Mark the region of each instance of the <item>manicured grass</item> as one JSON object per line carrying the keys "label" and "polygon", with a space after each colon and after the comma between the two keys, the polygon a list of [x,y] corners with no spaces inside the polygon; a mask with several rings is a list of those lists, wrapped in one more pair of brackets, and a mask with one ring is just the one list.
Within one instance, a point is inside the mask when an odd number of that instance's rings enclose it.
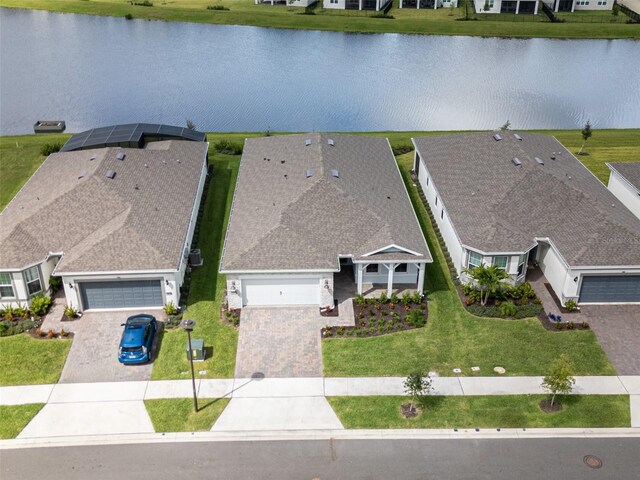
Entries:
{"label": "manicured grass", "polygon": [[431,396],[427,398],[426,410],[413,419],[405,419],[399,406],[409,401],[408,397],[395,396],[343,397],[328,397],[329,402],[344,426],[351,429],[366,428],[541,428],[567,428],[630,427],[629,397],[625,395],[595,395],[587,396],[571,395],[556,398],[563,406],[562,412],[546,413],[539,408],[539,402],[548,397],[544,395],[506,395],[504,396]]}
{"label": "manicured grass", "polygon": [[4,208],[45,159],[40,153],[40,147],[46,143],[64,143],[70,135],[26,135],[22,136],[0,137],[0,212]]}
{"label": "manicured grass", "polygon": [[27,334],[21,334],[13,336],[0,338],[0,386],[56,383],[59,378],[70,348],[72,341],[64,339],[46,340],[35,339]]}
{"label": "manicured grass", "polygon": [[40,410],[45,404],[37,403],[39,404],[12,405],[10,406],[0,405],[0,439],[11,439],[16,437]]}
{"label": "manicured grass", "polygon": [[[349,32],[492,36],[509,37],[588,38],[640,38],[640,32],[636,25],[621,23],[552,23],[545,21],[542,13],[532,21],[523,22],[521,16],[515,21],[484,20],[480,21],[457,21],[465,15],[463,5],[456,9],[398,9],[399,0],[394,0],[394,5],[389,14],[395,18],[374,18],[375,12],[333,11],[322,12],[322,8],[316,8],[313,15],[305,15],[303,8],[286,5],[278,6],[254,5],[253,0],[182,0],[178,3],[172,0],[154,1],[152,7],[136,6],[120,0],[7,0],[0,0],[0,7],[39,9],[61,12],[125,17],[128,13],[137,19],[257,26],[279,28],[344,31]],[[207,5],[219,5],[230,9],[225,11],[207,10]]]}
{"label": "manicured grass", "polygon": [[199,399],[199,409],[198,414],[194,412],[193,400],[189,398],[178,398],[176,399],[167,399],[145,400],[145,405],[153,425],[156,432],[183,432],[206,431],[210,430],[213,424],[225,408],[229,401],[228,399]]}
{"label": "manicured grass", "polygon": [[544,329],[537,319],[507,320],[474,317],[464,309],[454,288],[441,250],[425,209],[409,176],[414,154],[410,153],[398,157],[399,166],[434,259],[433,264],[427,264],[426,289],[430,300],[428,325],[424,328],[371,338],[323,339],[324,376],[404,376],[415,370],[436,371],[445,376],[451,375],[454,368],[461,368],[464,374],[471,374],[470,367],[479,366],[481,375],[495,375],[493,367],[503,366],[509,375],[543,375],[550,363],[562,353],[568,355],[577,375],[616,374],[592,331],[550,332]]}
{"label": "manicured grass", "polygon": [[[196,320],[196,326],[191,338],[203,338],[205,343],[205,348],[212,347],[214,352],[209,351],[206,361],[197,364],[197,371],[206,371],[200,378],[233,377],[237,344],[237,330],[233,327],[223,323],[220,318],[220,307],[225,287],[225,277],[217,273],[234,189],[238,171],[239,156],[219,155],[210,151],[210,162],[213,166],[214,170],[205,202],[205,212],[201,222],[198,246],[202,251],[204,265],[194,269],[185,317]],[[190,368],[185,353],[187,339],[183,329],[164,330],[159,353],[154,363],[152,375],[153,380],[186,378],[190,378]]]}

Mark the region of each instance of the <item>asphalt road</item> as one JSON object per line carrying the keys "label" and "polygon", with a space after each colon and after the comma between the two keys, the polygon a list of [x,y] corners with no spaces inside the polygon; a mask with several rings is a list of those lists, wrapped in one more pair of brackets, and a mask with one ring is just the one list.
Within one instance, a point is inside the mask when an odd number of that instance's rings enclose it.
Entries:
{"label": "asphalt road", "polygon": [[[325,440],[228,442],[194,442],[49,448],[32,448],[0,451],[0,479],[7,480],[45,479],[49,480],[100,479],[158,480],[177,479],[294,479],[298,480],[359,479],[482,480],[521,480],[536,479],[571,480],[600,479],[633,480],[640,479],[640,438],[551,438],[547,439],[409,440]],[[589,454],[598,456],[603,462],[601,469],[591,469],[582,460]]]}

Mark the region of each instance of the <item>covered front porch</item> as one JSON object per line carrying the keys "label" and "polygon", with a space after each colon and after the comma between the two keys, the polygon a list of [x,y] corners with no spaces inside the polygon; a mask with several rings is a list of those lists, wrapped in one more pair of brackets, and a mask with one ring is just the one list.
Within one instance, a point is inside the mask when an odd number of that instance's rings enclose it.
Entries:
{"label": "covered front porch", "polygon": [[405,293],[423,292],[426,263],[377,262],[373,263],[361,263],[341,262],[341,271],[334,274],[334,296],[341,302],[357,294],[361,294],[367,297],[379,297],[383,292],[390,296],[394,293],[401,296]]}

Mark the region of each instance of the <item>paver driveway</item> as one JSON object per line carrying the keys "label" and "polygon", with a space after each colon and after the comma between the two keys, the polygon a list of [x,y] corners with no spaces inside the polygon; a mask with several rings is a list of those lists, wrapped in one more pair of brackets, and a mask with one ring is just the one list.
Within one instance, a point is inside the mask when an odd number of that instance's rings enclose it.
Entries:
{"label": "paver driveway", "polygon": [[259,372],[268,377],[321,377],[323,372],[320,330],[326,323],[327,319],[320,316],[317,307],[246,307],[242,310],[236,362],[235,378],[247,378]]}
{"label": "paver driveway", "polygon": [[[124,381],[144,381],[150,379],[153,364],[135,365],[124,366],[118,362],[117,357],[118,348],[123,329],[121,324],[125,322],[128,316],[143,312],[123,311],[125,312],[86,312],[81,319],[74,322],[73,329],[75,336],[60,379],[60,383],[78,383]],[[159,335],[155,337],[153,351],[154,359],[157,352],[157,342]],[[158,318],[159,312],[148,311],[153,315]],[[159,322],[158,326],[159,330],[162,326]]]}
{"label": "paver driveway", "polygon": [[600,344],[619,375],[640,375],[640,305],[588,305],[581,307],[581,316],[585,316],[596,335]]}

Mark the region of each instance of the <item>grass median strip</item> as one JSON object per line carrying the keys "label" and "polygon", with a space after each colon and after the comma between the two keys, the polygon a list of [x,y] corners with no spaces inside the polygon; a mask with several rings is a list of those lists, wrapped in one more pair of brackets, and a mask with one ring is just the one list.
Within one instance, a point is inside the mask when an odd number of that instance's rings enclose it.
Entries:
{"label": "grass median strip", "polygon": [[198,400],[199,406],[199,411],[195,414],[193,402],[192,398],[178,398],[176,399],[165,399],[145,400],[145,406],[150,417],[153,425],[156,432],[182,432],[205,431],[209,431],[228,403],[229,399],[207,399],[203,398]]}
{"label": "grass median strip", "polygon": [[405,419],[401,412],[401,404],[409,402],[410,398],[401,396],[333,397],[327,398],[345,428],[358,429],[410,428],[598,428],[630,427],[629,397],[625,395],[572,395],[557,397],[563,407],[562,412],[546,413],[539,408],[539,402],[549,396],[543,395],[506,395],[504,396],[428,396],[426,402],[426,409],[415,418]]}
{"label": "grass median strip", "polygon": [[0,386],[14,385],[45,384],[57,383],[65,363],[72,341],[64,339],[45,340],[33,338],[27,334],[14,335],[16,336],[0,338]]}
{"label": "grass median strip", "polygon": [[0,439],[12,439],[16,437],[33,418],[42,408],[45,404],[40,403],[36,404],[31,404],[4,406],[0,406]]}

